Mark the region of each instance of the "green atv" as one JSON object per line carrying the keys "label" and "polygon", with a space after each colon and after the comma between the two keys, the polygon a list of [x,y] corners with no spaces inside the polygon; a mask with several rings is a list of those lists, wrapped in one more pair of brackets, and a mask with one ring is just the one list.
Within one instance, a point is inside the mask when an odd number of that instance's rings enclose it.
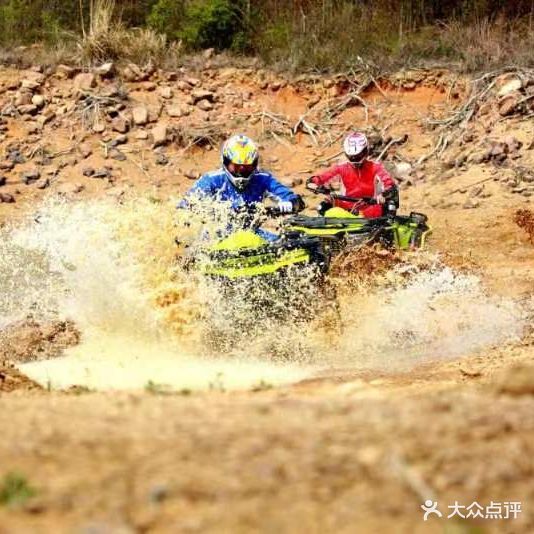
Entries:
{"label": "green atv", "polygon": [[[398,202],[398,195],[395,191],[386,201],[384,209],[385,215],[377,218],[365,218],[339,207],[332,207],[332,203],[322,203],[319,210],[320,216],[309,216],[297,215],[284,220],[284,235],[302,235],[319,238],[323,243],[325,254],[339,252],[346,249],[355,249],[361,246],[379,243],[386,247],[401,250],[415,250],[423,247],[427,237],[431,231],[431,227],[427,223],[428,219],[426,215],[414,211],[407,216],[397,214]],[[376,200],[372,198],[358,198],[341,195],[323,187],[311,189],[315,193],[327,195],[332,201],[339,200],[353,203],[357,206],[364,203],[368,205],[376,204]]]}

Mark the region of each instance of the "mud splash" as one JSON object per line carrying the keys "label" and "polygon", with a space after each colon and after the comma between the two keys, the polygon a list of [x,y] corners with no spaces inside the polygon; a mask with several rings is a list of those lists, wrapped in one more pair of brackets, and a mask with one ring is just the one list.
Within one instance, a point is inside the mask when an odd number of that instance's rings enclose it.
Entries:
{"label": "mud splash", "polygon": [[[98,389],[141,389],[152,383],[172,389],[243,389],[292,383],[338,367],[396,369],[409,367],[426,360],[461,356],[493,344],[506,342],[520,336],[525,323],[519,306],[513,302],[489,297],[477,277],[458,274],[438,262],[423,268],[402,263],[386,273],[370,287],[343,288],[339,295],[341,324],[326,325],[322,313],[324,306],[311,287],[300,292],[301,306],[312,310],[310,321],[264,319],[253,330],[245,329],[237,343],[223,349],[206,342],[206,310],[221,323],[231,324],[244,309],[238,297],[230,306],[194,275],[181,269],[173,239],[179,230],[181,243],[190,242],[201,230],[193,224],[178,227],[173,201],[163,205],[140,198],[120,205],[104,201],[73,204],[51,201],[23,226],[6,230],[1,246],[0,263],[1,282],[0,325],[30,314],[72,320],[82,332],[81,344],[66,351],[63,357],[19,366],[26,375],[42,385],[62,389],[75,385]],[[285,305],[286,294],[277,305]]]}

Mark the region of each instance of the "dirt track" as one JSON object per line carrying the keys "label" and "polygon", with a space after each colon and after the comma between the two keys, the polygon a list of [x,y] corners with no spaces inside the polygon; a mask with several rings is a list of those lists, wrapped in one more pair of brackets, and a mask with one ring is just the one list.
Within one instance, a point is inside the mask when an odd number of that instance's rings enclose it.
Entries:
{"label": "dirt track", "polygon": [[[265,391],[203,392],[88,392],[81,388],[68,392],[46,392],[7,366],[0,373],[2,439],[0,443],[1,472],[21,472],[38,494],[19,507],[0,507],[0,532],[78,532],[89,533],[166,532],[443,532],[445,526],[463,534],[480,525],[482,532],[534,532],[534,444],[534,378],[531,298],[534,290],[534,247],[513,221],[515,209],[532,207],[530,198],[511,193],[497,179],[487,181],[475,207],[464,209],[474,182],[508,171],[485,164],[470,164],[454,170],[445,181],[440,163],[430,163],[412,188],[401,186],[404,210],[417,209],[428,214],[434,229],[430,250],[445,254],[447,264],[479,275],[490,295],[515,299],[529,310],[523,339],[445,358],[440,354],[403,372],[388,372],[385,365],[362,369],[355,355],[353,365],[323,369],[315,378]],[[84,134],[94,154],[68,163],[44,191],[15,182],[32,163],[21,164],[0,190],[17,196],[16,204],[0,203],[0,221],[7,222],[37,208],[45,195],[73,183],[82,183],[85,189],[69,198],[121,197],[126,190],[163,199],[180,194],[190,183],[182,170],[202,171],[217,163],[216,151],[188,150],[172,145],[164,151],[172,163],[158,168],[151,161],[154,151],[141,140],[135,142],[126,162],[113,161],[114,182],[85,179],[80,172],[85,165],[97,168],[110,163],[98,149],[99,134]],[[431,109],[442,113],[452,104],[438,87],[421,87],[409,93],[390,89],[387,100],[375,89],[366,94],[371,123],[393,122],[391,135],[410,134],[410,141],[398,150],[413,160],[428,151],[434,137],[420,125]],[[281,176],[291,176],[339,150],[337,144],[320,151],[302,132],[293,144],[262,136],[266,161]],[[520,501],[524,508],[517,520],[423,520],[421,506],[426,498],[435,498],[443,511],[457,500],[461,504]],[[247,111],[262,109],[299,118],[315,91],[303,95],[290,86],[279,89],[253,87],[234,73],[224,81],[252,93]],[[13,337],[2,345],[3,360],[25,359],[32,350],[45,355],[58,334],[55,330],[19,339],[19,356],[14,358]],[[490,135],[499,139],[512,134],[528,144],[534,132],[528,120],[497,124]],[[52,129],[57,152],[73,143],[65,118]],[[10,117],[4,147],[23,138],[25,122]],[[365,123],[365,112],[360,106],[344,110],[340,122],[345,126]],[[134,98],[153,104],[161,96],[137,83],[128,85]],[[68,91],[71,81],[52,81],[45,91]],[[226,100],[217,113],[244,113],[238,105]],[[520,151],[521,165],[532,165],[532,152],[525,147]],[[4,83],[24,75],[9,71],[0,73]],[[261,136],[261,124],[254,125],[249,132]],[[320,84],[315,90],[324,99],[327,92]],[[59,335],[61,348],[72,342]],[[74,142],[80,142],[82,133],[74,131]]]}

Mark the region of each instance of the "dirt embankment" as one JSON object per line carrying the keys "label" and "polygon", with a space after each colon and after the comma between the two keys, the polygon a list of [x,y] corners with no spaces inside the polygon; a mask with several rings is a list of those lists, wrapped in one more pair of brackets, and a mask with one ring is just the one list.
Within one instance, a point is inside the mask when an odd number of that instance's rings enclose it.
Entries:
{"label": "dirt embankment", "polygon": [[[283,532],[441,532],[447,524],[464,532],[477,525],[488,532],[531,532],[534,528],[532,482],[534,388],[532,331],[519,340],[463,354],[455,361],[440,357],[404,372],[390,372],[387,367],[364,369],[359,365],[366,355],[355,355],[351,365],[326,369],[312,379],[280,388],[259,387],[253,392],[170,393],[155,386],[138,393],[46,392],[10,366],[15,362],[54,357],[80,339],[75,327],[68,323],[45,323],[35,317],[2,330],[0,384],[3,405],[0,477],[12,471],[22,473],[38,494],[15,507],[0,507],[1,522],[7,532],[243,532],[275,530]],[[196,72],[162,72],[130,66],[120,70],[112,66],[81,74],[69,68],[0,71],[0,223],[7,226],[35,212],[47,196],[58,195],[68,200],[112,198],[119,203],[130,196],[147,196],[157,203],[180,195],[200,173],[218,165],[218,143],[231,132],[244,131],[260,140],[263,164],[302,193],[305,177],[337,160],[343,133],[355,127],[366,129],[372,138],[374,157],[382,158],[400,182],[403,209],[428,213],[434,231],[430,249],[444,255],[446,264],[479,276],[488,295],[513,299],[527,309],[526,325],[532,322],[531,298],[534,291],[534,248],[529,240],[533,188],[532,76],[528,71],[503,72],[472,83],[445,72],[405,72],[381,84],[365,76],[289,79],[264,71],[204,68]],[[422,521],[421,505],[430,495],[441,505],[521,501],[524,509],[517,520]],[[319,199],[305,195],[311,207]]]}

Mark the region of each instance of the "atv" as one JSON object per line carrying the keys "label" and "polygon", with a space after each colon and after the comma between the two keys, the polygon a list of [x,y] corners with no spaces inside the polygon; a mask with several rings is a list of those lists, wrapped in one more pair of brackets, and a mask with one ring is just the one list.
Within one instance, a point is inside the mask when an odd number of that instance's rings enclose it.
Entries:
{"label": "atv", "polygon": [[[426,215],[416,212],[411,212],[409,216],[397,214],[398,204],[398,194],[395,189],[386,199],[383,216],[375,218],[364,218],[358,214],[339,207],[334,207],[332,202],[322,202],[319,207],[319,216],[310,216],[296,215],[284,220],[284,235],[300,235],[319,238],[323,243],[324,254],[332,255],[347,249],[352,250],[363,246],[378,243],[388,248],[395,248],[399,250],[415,250],[423,247],[431,228],[427,223],[428,219]],[[314,193],[327,195],[331,201],[339,200],[353,203],[357,207],[364,204],[369,205],[376,204],[376,199],[368,197],[356,198],[338,194],[327,188],[323,187],[312,188],[308,187]]]}

